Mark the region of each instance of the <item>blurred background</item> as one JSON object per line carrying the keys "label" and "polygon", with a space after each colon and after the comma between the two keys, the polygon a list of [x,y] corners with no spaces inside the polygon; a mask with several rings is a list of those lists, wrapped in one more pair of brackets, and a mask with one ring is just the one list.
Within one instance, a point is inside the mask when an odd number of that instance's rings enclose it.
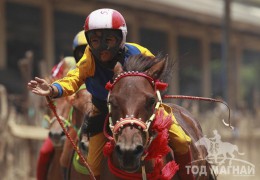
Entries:
{"label": "blurred background", "polygon": [[171,76],[170,88],[166,94],[175,94],[201,96],[222,99],[227,102],[231,110],[231,121],[236,130],[232,131],[221,123],[223,118],[228,122],[228,110],[215,103],[188,101],[174,101],[190,110],[197,119],[201,122],[204,133],[209,136],[213,136],[212,130],[217,129],[223,140],[237,145],[245,154],[241,159],[250,162],[255,165],[255,175],[248,177],[235,177],[231,175],[219,175],[219,179],[260,179],[260,158],[258,154],[260,134],[260,77],[260,0],[142,0],[0,0],[0,111],[0,165],[1,179],[11,180],[16,179],[35,179],[35,168],[40,146],[47,135],[49,130],[42,128],[42,118],[48,109],[44,99],[31,94],[27,90],[26,85],[29,80],[35,76],[45,77],[50,74],[51,68],[66,56],[72,56],[72,42],[74,37],[83,27],[86,16],[95,9],[106,7],[115,9],[122,13],[126,20],[128,31],[127,41],[140,44],[148,48],[155,54],[159,53],[168,54],[174,64]]}

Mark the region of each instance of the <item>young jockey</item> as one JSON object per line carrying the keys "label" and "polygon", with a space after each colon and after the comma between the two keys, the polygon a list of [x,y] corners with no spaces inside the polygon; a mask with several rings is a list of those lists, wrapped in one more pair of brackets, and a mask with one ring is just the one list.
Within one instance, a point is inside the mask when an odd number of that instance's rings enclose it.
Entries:
{"label": "young jockey", "polygon": [[[113,78],[113,70],[117,62],[119,62],[123,65],[128,56],[139,54],[142,54],[148,56],[154,56],[149,50],[137,44],[131,43],[126,43],[127,28],[124,18],[118,11],[111,9],[99,9],[90,13],[90,14],[86,19],[84,27],[86,38],[89,45],[86,48],[83,56],[77,64],[77,67],[69,72],[66,76],[50,85],[43,79],[36,77],[28,83],[28,88],[35,94],[43,96],[49,96],[55,98],[67,96],[73,94],[84,82],[88,90],[92,95],[92,106],[85,111],[88,115],[87,130],[90,136],[89,143],[89,152],[87,158],[87,160],[97,180],[99,177],[102,158],[102,149],[106,142],[106,139],[102,132],[103,128],[103,124],[107,113],[107,105],[106,101],[108,93],[104,85]],[[180,126],[173,124],[169,131],[170,145],[174,152],[175,158],[180,167],[179,176],[183,179],[193,179],[193,174],[187,174],[185,166],[191,162],[190,149],[189,150],[190,141],[190,137],[186,135]]]}
{"label": "young jockey", "polygon": [[[50,79],[54,80],[55,79],[59,79],[65,76],[69,70],[73,68],[80,59],[84,53],[84,51],[87,45],[87,42],[84,33],[84,31],[81,31],[74,37],[72,49],[73,47],[73,53],[74,57],[67,57],[65,58],[52,68],[52,71]],[[54,148],[50,138],[47,137],[41,147],[37,163],[37,173],[36,171],[37,180],[46,180],[47,176],[49,161],[50,163],[51,156],[54,151]],[[61,162],[61,165],[66,168],[65,163]]]}

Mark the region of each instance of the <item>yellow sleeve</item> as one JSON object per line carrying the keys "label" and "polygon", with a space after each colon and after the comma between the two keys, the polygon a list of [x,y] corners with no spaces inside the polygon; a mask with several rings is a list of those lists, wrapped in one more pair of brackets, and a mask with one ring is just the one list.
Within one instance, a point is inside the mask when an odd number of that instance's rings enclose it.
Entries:
{"label": "yellow sleeve", "polygon": [[62,97],[71,95],[75,93],[80,87],[83,84],[87,77],[93,76],[94,75],[95,65],[94,59],[90,51],[89,47],[87,47],[85,51],[83,56],[77,64],[75,69],[70,70],[67,74],[67,75],[63,77],[63,78],[56,81],[52,84],[56,83],[59,84],[62,88],[63,94],[62,92]]}
{"label": "yellow sleeve", "polygon": [[146,55],[144,56],[149,56],[154,57],[154,55],[150,52],[151,51],[146,48],[142,46],[135,43],[127,43],[134,46],[138,48],[141,52],[141,54]]}

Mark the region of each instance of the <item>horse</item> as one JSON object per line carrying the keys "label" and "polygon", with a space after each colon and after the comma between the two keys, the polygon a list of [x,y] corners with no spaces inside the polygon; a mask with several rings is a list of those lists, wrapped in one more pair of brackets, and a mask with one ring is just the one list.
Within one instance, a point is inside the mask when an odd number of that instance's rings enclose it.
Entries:
{"label": "horse", "polygon": [[[86,175],[79,173],[74,167],[74,162],[79,160],[75,160],[76,154],[71,143],[66,136],[62,128],[57,120],[57,117],[53,117],[50,121],[50,128],[49,137],[54,145],[54,154],[50,163],[50,167],[48,173],[48,178],[53,179],[86,179]],[[55,100],[56,106],[56,113],[59,114],[59,118],[63,123],[67,130],[66,130],[70,136],[71,139],[75,142],[79,142],[79,148],[83,154],[88,151],[88,143],[86,139],[79,141],[78,133],[82,124],[84,117],[84,106],[87,99],[91,98],[89,92],[85,88],[81,88],[80,90],[75,93],[73,97],[67,98],[59,98]],[[65,118],[66,116],[69,120]],[[60,171],[63,170],[63,172]]]}
{"label": "horse", "polygon": [[[54,116],[50,119],[49,126],[49,132],[48,137],[51,141],[53,145],[54,149],[49,163],[47,176],[47,180],[63,180],[64,176],[60,162],[60,158],[63,151],[64,144],[66,137],[55,116]],[[71,104],[68,103],[66,98],[60,98],[55,100],[57,113],[59,114],[60,118],[66,125],[68,127],[69,118],[71,109],[72,108]]]}
{"label": "horse", "polygon": [[[163,171],[162,164],[156,162],[159,159],[146,158],[155,152],[149,152],[149,148],[153,147],[153,151],[157,149],[163,150],[159,144],[153,144],[160,135],[159,131],[155,131],[153,128],[157,121],[158,107],[163,103],[159,89],[164,90],[167,85],[158,79],[168,76],[171,69],[168,65],[168,58],[160,57],[146,57],[141,55],[130,56],[125,63],[123,68],[118,62],[115,69],[115,76],[112,82],[108,82],[106,87],[109,91],[107,100],[108,106],[108,115],[106,120],[107,124],[104,127],[104,132],[110,141],[104,146],[104,153],[105,157],[100,179],[112,180],[116,179],[157,179]],[[170,103],[165,103],[170,107],[177,121],[184,131],[191,138],[191,142],[190,146],[192,155],[192,166],[196,165],[199,169],[204,166],[204,173],[193,174],[196,179],[216,179],[209,163],[204,159],[207,155],[207,148],[200,146],[198,147],[194,144],[203,136],[202,129],[198,121],[194,119],[190,113],[185,109],[177,105]],[[178,178],[178,172],[174,175],[176,168],[167,172],[172,174],[168,179]],[[165,152],[157,156],[165,155]],[[169,151],[170,155],[174,154]],[[162,160],[166,161],[167,159]]]}
{"label": "horse", "polygon": [[[76,93],[73,102],[72,102],[74,109],[72,116],[72,121],[76,120],[78,121],[74,124],[76,128],[70,130],[70,134],[72,135],[73,139],[77,144],[77,148],[79,148],[83,156],[87,156],[86,155],[88,151],[88,138],[83,134],[79,134],[81,128],[85,117],[85,111],[86,107],[91,100],[91,94],[85,89],[87,88],[82,88]],[[62,157],[61,161],[64,161],[65,158],[67,163],[66,167],[68,168],[68,171],[66,175],[66,180],[74,180],[72,179],[83,180],[88,179],[89,176],[87,172],[87,168],[84,165],[80,160],[78,155],[73,148],[70,142],[67,140],[65,144],[66,148],[65,152],[66,151]],[[76,131],[74,130],[77,129]]]}

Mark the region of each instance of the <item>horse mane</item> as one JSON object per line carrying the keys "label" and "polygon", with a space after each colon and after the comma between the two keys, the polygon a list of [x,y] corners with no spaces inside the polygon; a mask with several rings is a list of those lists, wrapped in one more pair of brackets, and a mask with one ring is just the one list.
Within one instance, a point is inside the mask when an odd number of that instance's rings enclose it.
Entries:
{"label": "horse mane", "polygon": [[145,72],[154,65],[164,60],[166,60],[166,62],[164,68],[160,77],[159,78],[159,79],[165,81],[163,82],[167,82],[169,78],[171,78],[172,71],[173,65],[174,64],[170,63],[168,56],[164,56],[160,53],[154,57],[148,56],[141,54],[129,56],[124,65],[123,68],[124,71],[132,71]]}

